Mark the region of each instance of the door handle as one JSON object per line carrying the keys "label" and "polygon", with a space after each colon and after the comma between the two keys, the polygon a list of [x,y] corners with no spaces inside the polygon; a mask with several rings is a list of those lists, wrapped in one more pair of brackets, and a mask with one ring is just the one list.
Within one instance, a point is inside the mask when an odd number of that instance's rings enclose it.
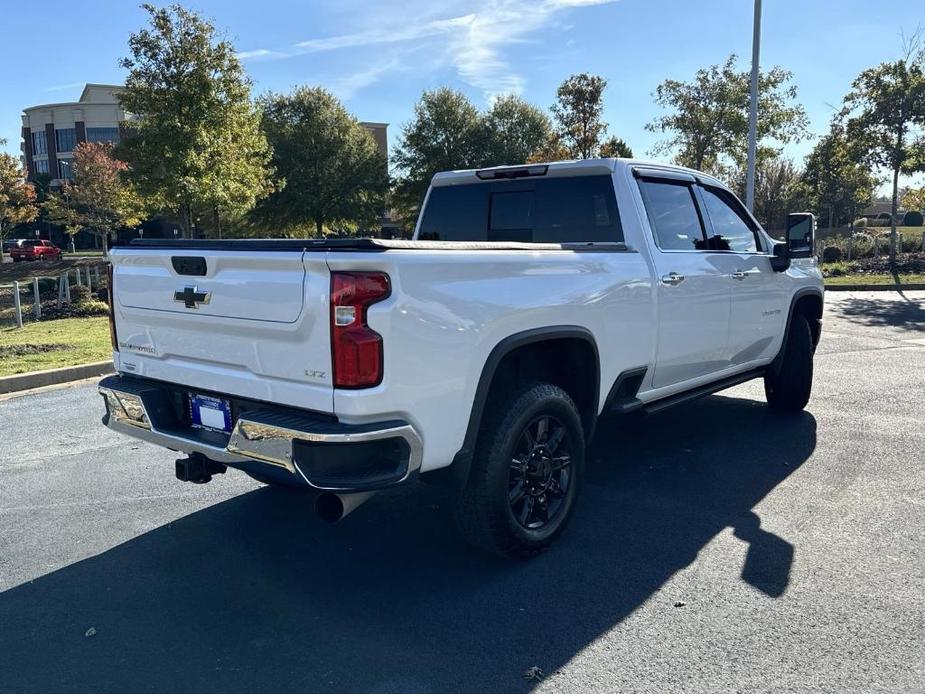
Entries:
{"label": "door handle", "polygon": [[671,272],[661,277],[661,283],[668,285],[675,286],[681,283],[685,279],[684,275],[675,272]]}
{"label": "door handle", "polygon": [[744,271],[736,271],[731,274],[732,279],[733,278],[739,280],[745,279],[748,275],[750,273],[748,273]]}

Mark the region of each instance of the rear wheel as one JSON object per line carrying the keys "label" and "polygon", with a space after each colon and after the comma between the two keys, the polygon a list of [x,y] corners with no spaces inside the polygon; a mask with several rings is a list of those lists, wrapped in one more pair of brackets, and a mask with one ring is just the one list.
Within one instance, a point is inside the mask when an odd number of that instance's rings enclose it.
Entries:
{"label": "rear wheel", "polygon": [[461,534],[469,543],[493,553],[512,558],[527,558],[544,550],[561,534],[573,512],[583,475],[585,441],[579,414],[575,404],[564,390],[552,384],[534,384],[512,389],[496,399],[496,404],[485,415],[467,485],[459,493],[455,503],[455,519]]}
{"label": "rear wheel", "polygon": [[813,349],[811,329],[805,316],[797,314],[792,319],[781,363],[777,369],[772,368],[767,371],[764,378],[767,401],[772,410],[782,412],[798,412],[805,408],[811,393],[813,373]]}

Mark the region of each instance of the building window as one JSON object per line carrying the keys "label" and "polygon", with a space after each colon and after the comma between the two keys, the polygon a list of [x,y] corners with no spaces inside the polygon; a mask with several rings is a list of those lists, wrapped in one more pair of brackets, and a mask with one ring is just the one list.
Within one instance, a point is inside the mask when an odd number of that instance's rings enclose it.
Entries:
{"label": "building window", "polygon": [[74,128],[56,129],[56,152],[69,152],[73,151],[76,141],[76,134]]}
{"label": "building window", "polygon": [[86,138],[88,142],[101,142],[118,143],[120,139],[119,127],[90,127],[86,129]]}
{"label": "building window", "polygon": [[49,174],[49,163],[47,159],[33,160],[34,170],[36,174]]}
{"label": "building window", "polygon": [[58,160],[59,177],[60,179],[71,180],[73,179],[72,166],[72,161],[69,159]]}
{"label": "building window", "polygon": [[46,133],[42,131],[31,132],[32,144],[32,151],[33,155],[43,155],[47,154],[47,146]]}

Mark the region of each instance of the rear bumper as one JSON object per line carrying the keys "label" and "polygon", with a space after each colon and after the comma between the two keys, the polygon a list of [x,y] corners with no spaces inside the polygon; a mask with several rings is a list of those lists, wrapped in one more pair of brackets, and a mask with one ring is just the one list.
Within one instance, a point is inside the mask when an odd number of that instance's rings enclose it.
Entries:
{"label": "rear bumper", "polygon": [[180,405],[186,392],[182,387],[134,377],[109,376],[98,383],[107,411],[102,422],[113,430],[180,452],[201,454],[213,460],[295,485],[318,490],[342,492],[371,491],[399,485],[416,478],[421,468],[423,449],[421,437],[408,422],[395,420],[359,425],[343,424],[326,415],[275,407],[266,403],[234,402],[234,423],[231,434],[191,427]]}

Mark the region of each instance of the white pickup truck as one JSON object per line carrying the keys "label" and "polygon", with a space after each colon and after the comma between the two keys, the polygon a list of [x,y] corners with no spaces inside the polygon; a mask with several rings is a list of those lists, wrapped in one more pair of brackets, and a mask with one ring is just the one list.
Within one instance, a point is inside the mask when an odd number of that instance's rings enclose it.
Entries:
{"label": "white pickup truck", "polygon": [[184,453],[175,468],[179,479],[204,483],[231,465],[268,484],[298,485],[313,492],[319,516],[336,521],[376,491],[424,478],[452,487],[455,517],[463,537],[481,548],[515,558],[539,553],[561,533],[573,511],[583,478],[585,449],[601,416],[654,411],[762,376],[769,405],[779,411],[801,411],[810,396],[813,354],[821,329],[823,286],[812,250],[813,216],[793,215],[786,243],[775,242],[719,180],[695,171],[634,160],[602,159],[438,174],[434,177],[412,240],[140,240],[111,251],[112,354],[117,373],[98,384],[107,409],[103,422],[114,430]]}

